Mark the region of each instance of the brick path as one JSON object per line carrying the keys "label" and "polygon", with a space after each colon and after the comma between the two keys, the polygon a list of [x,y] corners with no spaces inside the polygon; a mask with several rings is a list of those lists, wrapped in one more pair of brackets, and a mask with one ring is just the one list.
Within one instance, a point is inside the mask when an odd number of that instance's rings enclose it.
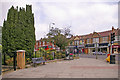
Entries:
{"label": "brick path", "polygon": [[29,68],[16,71],[3,75],[3,78],[118,78],[118,65],[116,64],[110,64],[105,61],[106,60],[102,60],[96,59],[98,60],[91,58],[79,58],[81,59],[67,60],[61,61],[50,63],[45,64],[47,65],[41,65],[34,68],[34,67]]}

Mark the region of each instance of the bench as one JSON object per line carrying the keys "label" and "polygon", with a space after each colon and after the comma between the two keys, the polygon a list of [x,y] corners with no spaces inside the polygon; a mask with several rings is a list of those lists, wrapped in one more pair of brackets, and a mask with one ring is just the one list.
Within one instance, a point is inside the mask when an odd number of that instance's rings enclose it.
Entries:
{"label": "bench", "polygon": [[43,57],[39,57],[41,58],[32,58],[32,61],[35,68],[35,65],[39,63],[43,63],[44,66],[46,61],[47,63],[47,61],[44,60]]}

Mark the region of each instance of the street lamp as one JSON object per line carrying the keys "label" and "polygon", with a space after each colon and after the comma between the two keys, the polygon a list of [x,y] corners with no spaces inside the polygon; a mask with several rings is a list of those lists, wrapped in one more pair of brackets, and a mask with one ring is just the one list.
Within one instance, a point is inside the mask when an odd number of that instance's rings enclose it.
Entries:
{"label": "street lamp", "polygon": [[77,40],[76,42],[76,48],[75,52],[76,50],[76,55],[78,55],[77,44]]}
{"label": "street lamp", "polygon": [[95,45],[96,51],[95,49],[96,55],[96,60],[98,57],[97,58],[98,50],[98,43],[96,41],[96,47]]}

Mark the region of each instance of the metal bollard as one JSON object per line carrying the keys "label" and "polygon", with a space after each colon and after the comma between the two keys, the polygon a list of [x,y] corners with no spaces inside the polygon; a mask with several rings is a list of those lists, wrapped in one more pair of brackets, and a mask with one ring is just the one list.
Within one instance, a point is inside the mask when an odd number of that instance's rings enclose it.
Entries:
{"label": "metal bollard", "polygon": [[13,56],[14,59],[13,61],[14,65],[13,63],[14,71],[16,71],[16,52],[14,52],[14,58]]}

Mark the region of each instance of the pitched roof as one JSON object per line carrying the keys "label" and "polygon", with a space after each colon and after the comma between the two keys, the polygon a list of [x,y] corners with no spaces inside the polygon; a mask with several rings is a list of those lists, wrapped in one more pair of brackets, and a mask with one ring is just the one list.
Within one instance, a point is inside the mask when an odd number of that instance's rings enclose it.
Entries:
{"label": "pitched roof", "polygon": [[[101,32],[97,32],[99,33],[101,37],[108,36],[112,33],[112,30],[108,30],[108,31]],[[114,29],[115,35],[119,34],[118,33],[118,29]]]}
{"label": "pitched roof", "polygon": [[[72,39],[76,38],[74,37],[79,37],[79,39],[83,39],[92,38],[93,34],[94,33],[89,33],[91,34],[77,36],[73,36]],[[107,30],[109,31],[97,32],[101,37],[108,36],[111,34],[112,30]],[[115,35],[118,35],[118,33],[120,29],[114,29]]]}

